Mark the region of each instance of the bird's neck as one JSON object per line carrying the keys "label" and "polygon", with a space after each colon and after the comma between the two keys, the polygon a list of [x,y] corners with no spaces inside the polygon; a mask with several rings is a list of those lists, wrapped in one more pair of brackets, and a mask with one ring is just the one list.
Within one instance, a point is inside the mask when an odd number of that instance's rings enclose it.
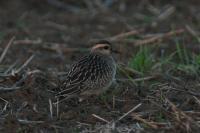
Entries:
{"label": "bird's neck", "polygon": [[105,57],[110,57],[111,55],[111,54],[99,52],[97,51],[93,52],[92,50],[91,54],[100,56]]}

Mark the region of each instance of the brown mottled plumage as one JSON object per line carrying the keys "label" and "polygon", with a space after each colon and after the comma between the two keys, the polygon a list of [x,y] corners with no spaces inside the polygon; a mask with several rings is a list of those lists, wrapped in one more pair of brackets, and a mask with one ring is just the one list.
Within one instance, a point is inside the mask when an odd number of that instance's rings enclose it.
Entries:
{"label": "brown mottled plumage", "polygon": [[61,90],[58,95],[61,96],[81,95],[85,96],[90,95],[98,95],[102,92],[106,90],[112,83],[115,78],[116,70],[116,65],[114,60],[111,55],[111,51],[112,51],[110,43],[106,41],[99,41],[97,44],[92,47],[90,53],[79,60],[73,64],[68,73],[66,79],[61,85],[60,90]]}

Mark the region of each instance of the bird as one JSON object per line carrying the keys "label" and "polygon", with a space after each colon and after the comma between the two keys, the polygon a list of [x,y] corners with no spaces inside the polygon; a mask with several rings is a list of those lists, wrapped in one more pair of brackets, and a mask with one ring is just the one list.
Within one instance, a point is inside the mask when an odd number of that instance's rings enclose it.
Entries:
{"label": "bird", "polygon": [[59,91],[57,96],[67,97],[74,96],[78,96],[83,98],[88,97],[92,95],[96,95],[97,96],[104,92],[115,82],[116,70],[116,63],[112,55],[113,50],[110,42],[106,40],[101,40],[97,42],[96,42],[92,48],[91,46],[90,52],[86,55],[81,58],[73,64],[71,66],[69,70],[66,75],[66,77],[62,83],[61,83]]}

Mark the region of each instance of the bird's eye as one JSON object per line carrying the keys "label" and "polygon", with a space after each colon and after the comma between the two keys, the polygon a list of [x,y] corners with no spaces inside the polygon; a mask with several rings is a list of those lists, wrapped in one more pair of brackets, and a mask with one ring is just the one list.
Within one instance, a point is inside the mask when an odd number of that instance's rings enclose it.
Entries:
{"label": "bird's eye", "polygon": [[109,49],[109,46],[104,46],[104,49],[107,50]]}

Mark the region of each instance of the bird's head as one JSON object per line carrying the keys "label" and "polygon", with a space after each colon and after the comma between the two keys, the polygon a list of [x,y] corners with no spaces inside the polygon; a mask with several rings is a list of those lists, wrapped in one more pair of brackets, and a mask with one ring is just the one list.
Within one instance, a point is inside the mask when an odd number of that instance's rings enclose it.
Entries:
{"label": "bird's head", "polygon": [[112,51],[111,43],[105,40],[102,40],[96,43],[95,44],[91,49],[91,52],[94,53],[100,53],[104,55],[110,55]]}

